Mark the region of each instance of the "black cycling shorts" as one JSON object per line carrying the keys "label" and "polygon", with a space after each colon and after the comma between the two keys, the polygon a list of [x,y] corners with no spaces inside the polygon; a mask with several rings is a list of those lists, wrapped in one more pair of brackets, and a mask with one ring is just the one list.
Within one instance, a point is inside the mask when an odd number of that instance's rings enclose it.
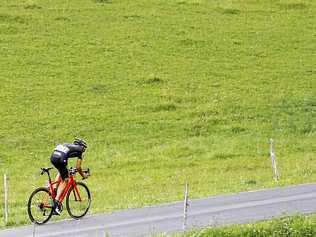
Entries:
{"label": "black cycling shorts", "polygon": [[59,172],[63,181],[64,180],[67,178],[68,178],[67,160],[68,159],[64,159],[62,156],[58,156],[53,154],[51,157],[51,162]]}

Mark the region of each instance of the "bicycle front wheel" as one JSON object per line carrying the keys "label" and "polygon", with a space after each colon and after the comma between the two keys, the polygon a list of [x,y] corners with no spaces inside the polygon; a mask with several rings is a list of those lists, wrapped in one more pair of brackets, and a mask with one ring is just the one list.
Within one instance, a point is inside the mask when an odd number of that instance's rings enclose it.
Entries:
{"label": "bicycle front wheel", "polygon": [[70,190],[67,195],[66,200],[66,207],[68,212],[71,217],[77,219],[81,218],[86,215],[90,207],[91,203],[91,199],[90,192],[88,188],[84,183],[80,182],[76,182],[77,191],[73,186]]}
{"label": "bicycle front wheel", "polygon": [[47,188],[42,187],[34,190],[30,197],[28,201],[28,213],[30,220],[34,223],[39,224],[43,224],[47,222],[51,217],[53,212],[52,203],[53,205],[53,200]]}

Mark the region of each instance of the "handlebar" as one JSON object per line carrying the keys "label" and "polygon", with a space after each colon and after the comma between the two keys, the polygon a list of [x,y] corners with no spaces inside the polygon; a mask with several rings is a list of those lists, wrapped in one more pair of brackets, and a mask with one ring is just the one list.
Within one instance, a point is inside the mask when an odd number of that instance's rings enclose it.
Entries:
{"label": "handlebar", "polygon": [[[70,167],[72,168],[69,169],[69,174],[73,176],[74,175],[78,172],[77,168]],[[88,177],[91,176],[89,167],[87,170],[83,170],[84,173],[87,174]],[[83,179],[85,179],[84,177]]]}
{"label": "handlebar", "polygon": [[78,172],[76,168],[72,168],[72,167],[68,170],[70,175],[74,175]]}

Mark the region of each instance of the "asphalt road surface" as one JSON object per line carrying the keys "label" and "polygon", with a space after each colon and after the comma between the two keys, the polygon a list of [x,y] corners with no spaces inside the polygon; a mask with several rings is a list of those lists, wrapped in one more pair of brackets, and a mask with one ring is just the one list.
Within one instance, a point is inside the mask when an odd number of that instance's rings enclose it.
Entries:
{"label": "asphalt road surface", "polygon": [[[224,195],[192,200],[189,201],[187,221],[187,229],[230,224],[247,223],[261,220],[265,220],[286,215],[316,213],[316,183],[288,187],[240,193],[231,195]],[[110,214],[88,216],[80,220],[68,220],[56,222],[51,222],[41,226],[27,226],[0,231],[0,237],[34,237],[77,237],[134,236],[151,236],[158,233],[170,233],[183,231],[183,216],[184,202],[176,202],[174,203],[142,208],[118,211]]]}

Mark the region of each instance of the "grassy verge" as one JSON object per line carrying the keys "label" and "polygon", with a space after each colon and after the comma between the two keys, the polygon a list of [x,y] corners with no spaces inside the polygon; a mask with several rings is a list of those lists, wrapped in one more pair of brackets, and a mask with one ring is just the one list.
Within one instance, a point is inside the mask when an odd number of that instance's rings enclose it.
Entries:
{"label": "grassy verge", "polygon": [[249,237],[308,237],[312,237],[316,235],[316,215],[312,216],[302,216],[288,217],[280,219],[244,225],[237,225],[226,227],[220,227],[205,229],[200,231],[196,231],[189,233],[183,236],[190,237]]}
{"label": "grassy verge", "polygon": [[[315,182],[316,176],[314,161],[316,132],[315,57],[316,46],[314,34],[316,3],[311,0],[214,1],[178,0],[171,1],[159,0],[110,1],[84,0],[69,1],[61,0],[12,0],[0,2],[0,141],[1,145],[0,162],[0,175],[6,173],[10,178],[10,212],[9,225],[19,225],[29,223],[26,213],[26,203],[29,195],[35,187],[44,184],[45,178],[39,176],[39,167],[49,166],[49,156],[56,143],[72,140],[74,136],[84,137],[90,144],[84,164],[92,169],[92,177],[87,181],[93,196],[92,212],[109,212],[116,209],[136,207],[181,199],[185,180],[189,180],[192,198],[196,197],[308,182]],[[276,140],[276,152],[282,178],[277,184],[273,181],[268,152],[268,140],[271,136]],[[0,226],[4,227],[2,205],[0,211]],[[4,190],[0,184],[1,199]]]}

